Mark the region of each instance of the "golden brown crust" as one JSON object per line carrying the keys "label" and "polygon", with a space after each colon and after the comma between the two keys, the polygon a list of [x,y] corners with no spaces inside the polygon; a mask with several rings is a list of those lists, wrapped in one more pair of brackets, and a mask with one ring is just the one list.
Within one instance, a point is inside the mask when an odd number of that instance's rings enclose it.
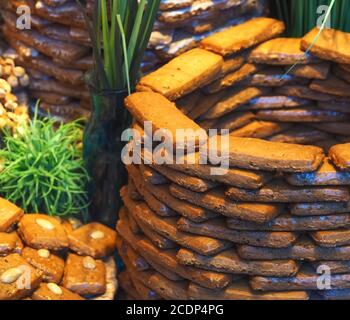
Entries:
{"label": "golden brown crust", "polygon": [[183,137],[180,130],[184,130],[184,134],[186,134],[186,130],[190,130],[195,133],[193,137],[188,136],[187,144],[197,145],[201,143],[205,143],[206,133],[202,130],[200,126],[186,116],[179,110],[174,106],[176,105],[160,94],[156,93],[142,92],[138,92],[127,97],[125,101],[126,107],[139,123],[144,123],[144,121],[151,121],[153,130],[165,129],[164,134],[176,144],[176,138],[182,139]]}
{"label": "golden brown crust", "polygon": [[[53,217],[48,216],[43,214],[27,214],[22,217],[19,223],[19,232],[25,242],[30,246],[37,249],[46,249],[59,250],[64,249],[68,247],[68,238],[64,228],[59,220]],[[44,226],[48,224],[48,227]]]}
{"label": "golden brown crust", "polygon": [[313,44],[313,45],[310,51],[312,54],[322,59],[329,60],[339,63],[350,64],[350,34],[338,30],[330,29],[325,28],[320,35],[315,44],[314,41],[319,31],[317,27],[312,30],[306,35],[304,37],[301,42],[301,49],[305,51]]}
{"label": "golden brown crust", "polygon": [[256,63],[264,63],[274,65],[291,65],[295,63],[302,64],[306,64],[311,61],[311,57],[300,50],[300,38],[276,38],[263,43],[253,50],[249,56],[249,61]]}
{"label": "golden brown crust", "polygon": [[202,48],[218,53],[224,56],[237,52],[255,45],[277,36],[283,32],[285,28],[283,22],[269,18],[254,18],[240,25],[232,27],[223,31],[217,33],[204,39],[200,44]]}
{"label": "golden brown crust", "polygon": [[342,170],[350,170],[350,143],[346,144],[344,144],[336,145],[331,148],[329,152],[329,155],[331,159],[338,168]]}
{"label": "golden brown crust", "polygon": [[149,90],[160,93],[169,99],[174,100],[179,98],[210,82],[216,78],[221,71],[223,64],[223,59],[221,56],[205,50],[197,48],[189,51],[175,58],[165,65],[154,72],[142,78],[140,81],[138,89],[143,90],[141,91]]}

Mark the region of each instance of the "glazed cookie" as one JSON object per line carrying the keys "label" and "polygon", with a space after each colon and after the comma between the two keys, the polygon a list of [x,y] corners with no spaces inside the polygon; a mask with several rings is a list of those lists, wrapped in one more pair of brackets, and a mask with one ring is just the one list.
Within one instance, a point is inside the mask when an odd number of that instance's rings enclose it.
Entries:
{"label": "glazed cookie", "polygon": [[23,249],[22,257],[29,263],[34,267],[41,271],[43,275],[43,280],[46,282],[52,282],[58,284],[60,283],[62,278],[65,264],[64,260],[62,258],[46,249],[41,249],[37,250],[29,247]]}
{"label": "glazed cookie", "polygon": [[12,254],[5,257],[0,257],[0,300],[17,300],[30,295],[31,291],[39,286],[41,279],[41,272],[28,264],[24,258],[17,254]]}
{"label": "glazed cookie", "polygon": [[110,254],[115,249],[116,233],[115,231],[99,223],[91,223],[83,226],[75,230],[68,235],[69,241],[69,245],[70,249],[82,255],[88,255],[94,258],[101,258],[106,256]]}
{"label": "glazed cookie", "polygon": [[72,291],[73,292],[83,296],[88,295],[100,295],[105,293],[106,289],[106,268],[102,260],[96,260],[89,256],[80,256],[73,254],[69,254],[66,263],[64,274],[63,283],[64,287]]}
{"label": "glazed cookie", "polygon": [[65,288],[58,285],[54,283],[44,283],[40,285],[39,289],[34,292],[32,296],[32,300],[85,300],[80,296],[70,291]]}
{"label": "glazed cookie", "polygon": [[10,202],[2,198],[0,198],[0,232],[7,232],[20,220],[23,215],[23,210]]}
{"label": "glazed cookie", "polygon": [[37,249],[61,250],[68,247],[68,238],[65,230],[60,221],[56,218],[41,214],[27,214],[22,217],[19,223],[19,232],[23,240],[30,246]]}
{"label": "glazed cookie", "polygon": [[24,246],[22,242],[17,233],[18,232],[4,233],[0,232],[0,256],[5,256],[12,253],[16,253],[21,254],[22,251]]}

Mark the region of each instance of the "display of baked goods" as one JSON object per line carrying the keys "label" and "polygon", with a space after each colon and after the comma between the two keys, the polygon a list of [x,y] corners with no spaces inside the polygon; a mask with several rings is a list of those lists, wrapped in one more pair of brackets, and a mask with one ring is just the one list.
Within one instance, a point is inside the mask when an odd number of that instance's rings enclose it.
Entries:
{"label": "display of baked goods", "polygon": [[87,299],[102,300],[113,300],[117,292],[116,267],[113,255],[115,251],[117,239],[115,231],[99,223],[92,223],[84,224],[76,218],[63,219],[42,214],[24,214],[20,208],[0,197],[0,300],[17,300],[21,299],[44,300],[83,300]]}
{"label": "display of baked goods", "polygon": [[[162,127],[170,130],[200,126],[204,129],[228,129],[228,171],[217,171],[217,163],[200,164],[200,152],[176,154],[178,162],[158,164],[146,157],[151,153],[175,160],[175,155],[168,149],[160,151],[155,144],[151,150],[141,140],[141,164],[128,164],[129,182],[121,191],[124,203],[117,226],[117,246],[126,268],[120,275],[120,284],[130,299],[201,299],[266,300],[349,299],[350,223],[350,144],[349,117],[350,113],[349,86],[350,62],[346,60],[350,49],[349,34],[334,30],[325,30],[309,53],[305,54],[314,37],[316,29],[302,39],[297,38],[287,39],[282,37],[283,23],[270,18],[258,18],[209,36],[199,44],[200,48],[181,55],[140,80],[138,91],[127,98],[125,105],[134,117],[134,129],[144,134],[143,121],[153,121],[152,132]],[[317,284],[322,267],[331,270],[330,286],[325,288]],[[203,59],[204,51],[222,57],[221,72],[214,69],[212,60]],[[210,137],[209,150],[218,154],[225,149],[216,135]],[[150,106],[153,101],[154,111]]]}
{"label": "display of baked goods", "polygon": [[[24,0],[20,1],[11,0],[3,2],[1,13],[4,20],[3,31],[5,38],[16,53],[16,63],[26,68],[31,80],[28,84],[30,98],[41,100],[40,110],[43,114],[53,116],[59,119],[68,120],[89,116],[91,105],[88,88],[84,84],[84,73],[93,67],[92,51],[88,33],[86,28],[83,14],[75,0],[56,2],[37,0]],[[198,0],[174,1],[162,0],[156,23],[142,66],[143,71],[147,72],[196,46],[196,44],[209,34],[215,31],[246,20],[253,16],[258,16],[262,14],[265,8],[264,1],[260,0]],[[17,7],[24,4],[29,6],[31,10],[31,30],[16,30]],[[95,0],[81,0],[82,4],[91,16]]]}

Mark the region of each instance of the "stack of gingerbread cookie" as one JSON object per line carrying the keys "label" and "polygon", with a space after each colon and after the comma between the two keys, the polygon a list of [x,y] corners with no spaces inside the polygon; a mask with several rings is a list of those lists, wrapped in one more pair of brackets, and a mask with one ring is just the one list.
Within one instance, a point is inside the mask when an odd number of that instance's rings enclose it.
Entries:
{"label": "stack of gingerbread cookie", "polygon": [[[128,156],[129,184],[121,191],[125,206],[121,211],[117,227],[119,252],[127,266],[120,279],[121,285],[132,298],[157,299],[258,299],[266,300],[285,299],[350,299],[350,192],[350,145],[346,144],[349,100],[346,94],[346,71],[350,63],[349,34],[333,30],[325,30],[307,54],[303,53],[312,41],[315,30],[301,40],[276,38],[285,30],[282,22],[268,18],[257,18],[213,35],[203,40],[197,48],[179,56],[158,70],[141,79],[137,92],[126,99],[126,106],[134,118],[134,141],[129,145],[132,150]],[[221,166],[215,157],[203,163],[203,154],[223,156],[230,167]],[[180,130],[193,130],[185,141]],[[229,129],[212,135],[209,129]],[[150,143],[150,137],[156,133],[158,142]],[[296,61],[300,62],[292,71],[285,73]],[[338,132],[330,132],[330,127],[339,128]],[[169,137],[177,137],[173,141],[169,144]]]}
{"label": "stack of gingerbread cookie", "polygon": [[145,69],[152,69],[158,64],[163,64],[176,56],[197,46],[198,42],[209,35],[213,33],[233,25],[241,23],[255,16],[263,15],[265,7],[265,1],[257,0],[187,0],[183,1],[171,0],[161,0],[160,9],[155,25],[155,29],[151,37],[148,50],[144,64]]}
{"label": "stack of gingerbread cookie", "polygon": [[52,217],[42,214],[24,214],[20,208],[4,199],[0,199],[0,300],[82,300],[86,299],[103,300],[113,300],[117,289],[115,260],[111,255],[115,251],[116,241],[116,232],[101,224],[97,223],[82,224],[79,220],[72,218],[63,220],[57,217]]}
{"label": "stack of gingerbread cookie", "polygon": [[[54,116],[71,119],[88,115],[90,106],[89,92],[84,83],[84,73],[92,67],[92,58],[89,38],[85,29],[85,23],[84,16],[75,0],[24,0],[18,1],[10,0],[3,2],[2,16],[4,20],[3,31],[5,38],[17,53],[16,63],[26,67],[31,78],[29,89],[31,98],[41,99],[41,110]],[[23,6],[30,8],[30,30],[24,23],[29,21],[24,15]]]}

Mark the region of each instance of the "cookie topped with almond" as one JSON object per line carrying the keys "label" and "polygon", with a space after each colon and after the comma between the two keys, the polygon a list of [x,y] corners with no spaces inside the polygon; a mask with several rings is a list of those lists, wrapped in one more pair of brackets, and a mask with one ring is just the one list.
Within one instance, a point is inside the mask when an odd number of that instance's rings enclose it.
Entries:
{"label": "cookie topped with almond", "polygon": [[68,238],[66,232],[61,223],[58,219],[41,214],[27,214],[19,221],[19,231],[24,241],[31,247],[38,249],[49,249],[58,251],[64,249],[68,247]]}

